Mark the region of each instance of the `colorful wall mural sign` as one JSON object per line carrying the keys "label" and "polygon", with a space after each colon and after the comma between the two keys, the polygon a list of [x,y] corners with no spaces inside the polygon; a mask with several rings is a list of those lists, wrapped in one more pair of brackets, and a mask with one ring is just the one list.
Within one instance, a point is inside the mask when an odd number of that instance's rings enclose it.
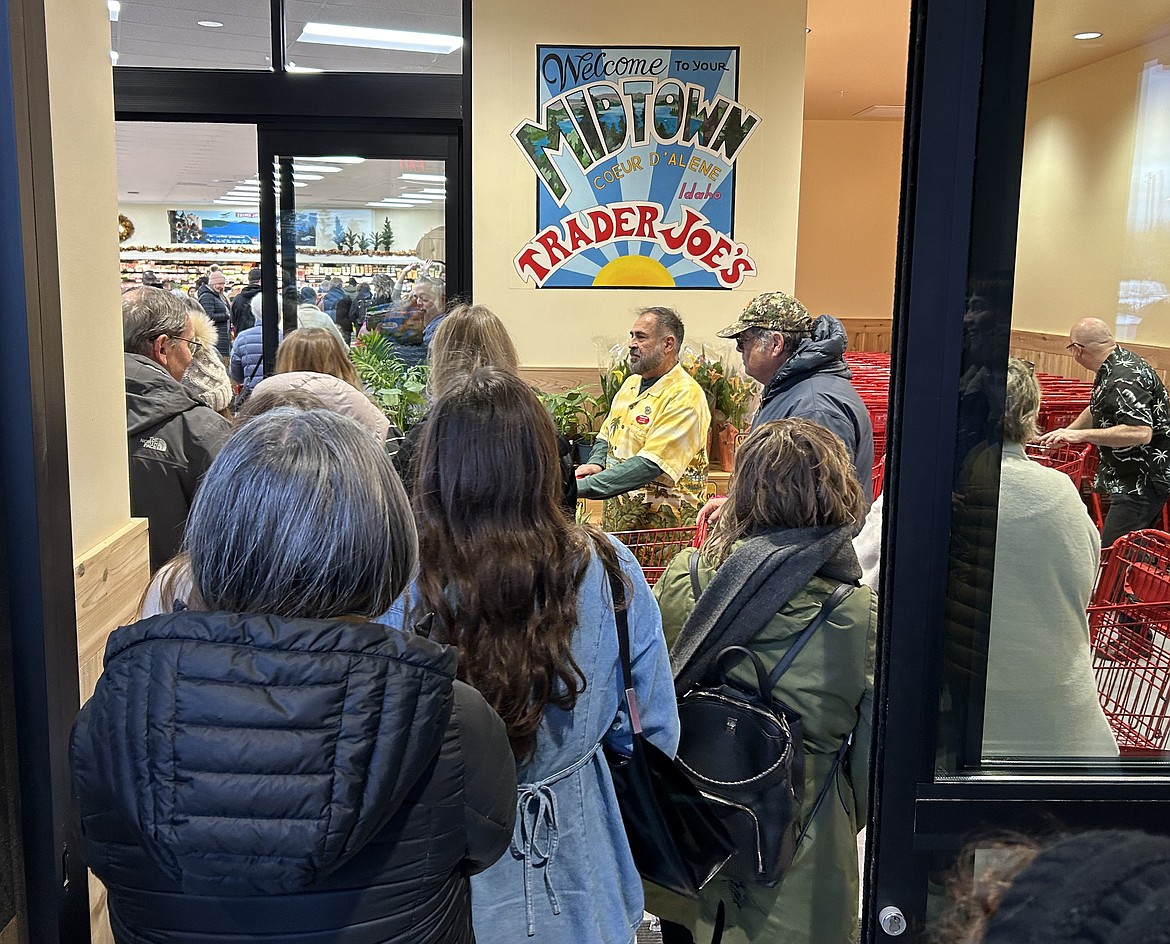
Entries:
{"label": "colorful wall mural sign", "polygon": [[627,287],[734,288],[757,270],[747,246],[734,240],[735,164],[761,120],[738,100],[738,47],[666,48],[537,46],[537,116],[518,125],[511,134],[537,177],[537,234],[513,257],[518,276],[540,288]]}

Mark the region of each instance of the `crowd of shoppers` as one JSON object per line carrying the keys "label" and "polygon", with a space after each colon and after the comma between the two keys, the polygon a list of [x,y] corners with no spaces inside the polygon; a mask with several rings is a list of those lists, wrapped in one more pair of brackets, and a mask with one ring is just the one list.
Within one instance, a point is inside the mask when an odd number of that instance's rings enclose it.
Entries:
{"label": "crowd of shoppers", "polygon": [[[672,309],[642,309],[629,334],[633,372],[605,420],[595,461],[574,469],[538,395],[519,377],[519,356],[503,322],[485,306],[460,305],[448,314],[442,283],[420,279],[405,304],[421,317],[432,367],[429,412],[405,440],[363,390],[336,321],[289,286],[299,326],[280,341],[273,376],[263,379],[260,291],[230,317],[239,330],[226,363],[238,393],[233,425],[216,413],[223,389],[217,320],[148,285],[122,296],[134,513],[150,517],[152,579],[137,622],[112,635],[98,689],[77,718],[70,752],[85,861],[108,889],[111,924],[117,944],[261,940],[348,944],[435,942],[632,944],[646,909],[662,917],[665,942],[707,941],[720,926],[727,944],[847,944],[857,931],[857,833],[866,819],[877,595],[863,579],[853,541],[867,521],[873,431],[850,395],[841,323],[809,314],[783,292],[759,296],[727,330],[764,391],[764,407],[739,450],[726,501],[704,510],[711,528],[700,546],[676,557],[652,592],[633,553],[611,535],[571,515],[578,494],[625,500],[626,507],[693,520],[700,506],[687,475],[703,466],[709,410],[677,363],[685,327]],[[606,756],[628,756],[638,735],[671,757],[680,743],[678,699],[718,674],[733,687],[764,676],[795,653],[769,694],[803,719],[798,843],[778,885],[714,876],[693,901],[641,881]],[[1011,680],[1018,669],[1032,682],[1048,673],[1068,724],[1049,738],[1053,754],[1116,752],[1100,709],[1091,710],[1083,595],[1096,544],[1075,513],[1068,483],[1027,461],[1020,444],[1033,436],[1039,390],[1023,362],[1011,362],[991,653],[1003,686],[988,683],[986,733],[997,750],[1045,753],[1020,741],[1012,722],[1038,711]],[[1048,667],[1028,660],[1039,641],[995,630],[995,606],[1041,589],[1067,602],[1066,624],[1047,633],[1046,653],[1059,633],[1065,658]],[[1053,570],[1013,535],[1004,515],[1082,534],[1083,552]],[[383,330],[364,318],[388,287],[378,283],[367,300],[337,283],[328,294],[352,331]],[[628,626],[630,679],[623,678],[618,625]],[[816,636],[805,632],[831,597],[834,605]]]}

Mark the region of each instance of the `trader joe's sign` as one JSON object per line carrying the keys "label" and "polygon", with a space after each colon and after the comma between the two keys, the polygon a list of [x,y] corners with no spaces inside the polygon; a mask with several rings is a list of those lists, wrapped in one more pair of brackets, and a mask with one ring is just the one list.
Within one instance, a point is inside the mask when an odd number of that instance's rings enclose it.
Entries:
{"label": "trader joe's sign", "polygon": [[513,259],[519,276],[539,287],[623,286],[628,287],[734,288],[757,270],[746,246],[733,239],[735,162],[760,122],[759,117],[738,101],[738,48],[654,48],[537,46],[537,117],[523,122],[511,133],[537,177],[537,234]]}

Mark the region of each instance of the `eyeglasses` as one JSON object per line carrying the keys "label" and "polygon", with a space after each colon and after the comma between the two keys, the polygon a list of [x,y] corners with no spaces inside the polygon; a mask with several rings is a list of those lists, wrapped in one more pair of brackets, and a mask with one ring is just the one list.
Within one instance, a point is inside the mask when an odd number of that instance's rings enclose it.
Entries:
{"label": "eyeglasses", "polygon": [[1034,376],[1035,375],[1036,367],[1035,363],[1031,361],[1026,359],[1022,359],[1022,363],[1026,366],[1030,374]]}
{"label": "eyeglasses", "polygon": [[170,337],[170,342],[175,343],[181,341],[186,343],[192,357],[197,356],[203,345],[200,341],[179,336]]}
{"label": "eyeglasses", "polygon": [[1071,342],[1065,346],[1065,349],[1071,353],[1075,353],[1076,349],[1084,349],[1085,345],[1077,342]]}

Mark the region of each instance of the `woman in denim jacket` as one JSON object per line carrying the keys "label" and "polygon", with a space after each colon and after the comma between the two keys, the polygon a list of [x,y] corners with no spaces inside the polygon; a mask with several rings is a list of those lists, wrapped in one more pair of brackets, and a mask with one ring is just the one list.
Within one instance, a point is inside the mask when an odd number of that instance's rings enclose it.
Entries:
{"label": "woman in denim jacket", "polygon": [[631,944],[643,914],[643,888],[631,856],[602,745],[630,752],[632,732],[622,706],[622,678],[608,572],[620,572],[626,589],[633,680],[645,736],[672,756],[677,746],[678,722],[670,669],[658,609],[635,559],[626,548],[597,530],[572,523],[559,506],[561,485],[553,425],[534,393],[518,378],[486,367],[448,388],[432,410],[421,446],[415,502],[422,570],[408,597],[389,613],[390,621],[402,620],[461,650],[459,677],[480,690],[505,721],[518,767],[517,821],[511,848],[495,866],[473,878],[473,922],[479,944],[511,944],[528,941],[556,944]]}

